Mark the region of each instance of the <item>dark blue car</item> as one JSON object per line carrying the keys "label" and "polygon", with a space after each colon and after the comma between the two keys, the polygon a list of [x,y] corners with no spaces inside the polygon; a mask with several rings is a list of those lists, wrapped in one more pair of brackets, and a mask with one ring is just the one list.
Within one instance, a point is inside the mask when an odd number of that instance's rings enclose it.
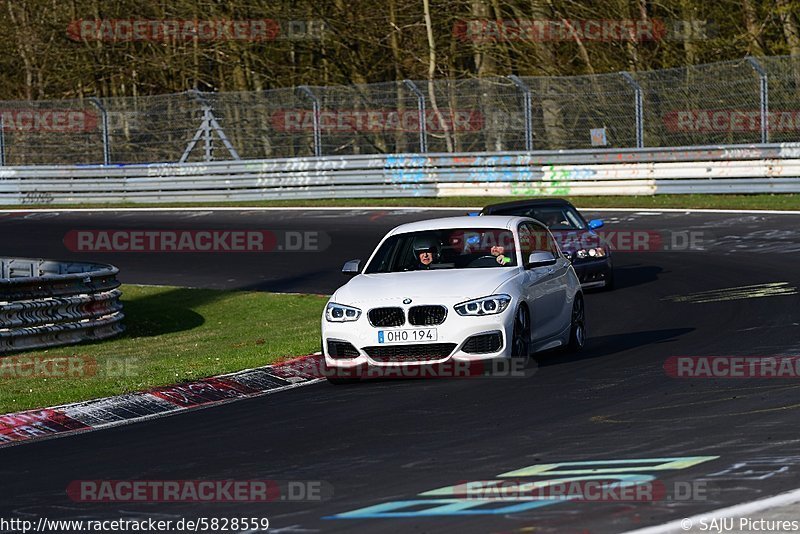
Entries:
{"label": "dark blue car", "polygon": [[599,288],[612,289],[614,282],[611,249],[604,244],[602,238],[595,230],[603,226],[603,221],[598,219],[586,221],[580,213],[569,201],[562,199],[534,199],[495,204],[484,207],[479,215],[509,215],[531,217],[545,224],[559,243],[561,249],[565,256],[569,258],[584,288]]}

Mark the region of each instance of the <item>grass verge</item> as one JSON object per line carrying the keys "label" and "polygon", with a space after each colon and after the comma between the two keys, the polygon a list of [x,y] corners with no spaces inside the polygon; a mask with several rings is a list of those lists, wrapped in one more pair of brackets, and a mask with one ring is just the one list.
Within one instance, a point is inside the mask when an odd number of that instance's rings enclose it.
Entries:
{"label": "grass verge", "polygon": [[[69,208],[134,208],[157,207],[331,207],[419,206],[434,207],[464,207],[481,206],[492,203],[522,199],[526,197],[456,197],[434,198],[416,197],[406,198],[368,199],[275,200],[211,203],[207,204],[190,203],[136,204],[130,203],[116,204],[33,205],[0,207],[4,209],[17,209],[22,210],[36,208],[64,209]],[[706,195],[690,195],[624,196],[582,196],[566,197],[578,207],[633,208],[682,208],[800,210],[800,194]]]}
{"label": "grass verge", "polygon": [[[295,356],[319,351],[320,314],[328,298],[315,295],[284,295],[255,292],[236,292],[202,289],[126,285],[122,287],[126,333],[110,340],[61,348],[33,350],[0,358],[0,414],[27,409],[50,406],[146,389],[157,386],[183,382],[268,364]],[[81,357],[96,364],[96,372],[92,376],[30,377],[20,375],[36,371],[31,367],[22,367],[25,358],[54,358]]]}

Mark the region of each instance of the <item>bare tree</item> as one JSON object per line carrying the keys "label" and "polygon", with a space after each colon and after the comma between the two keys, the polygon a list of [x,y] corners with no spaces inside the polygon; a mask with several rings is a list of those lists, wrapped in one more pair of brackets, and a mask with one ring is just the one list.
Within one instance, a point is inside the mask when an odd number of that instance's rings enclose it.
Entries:
{"label": "bare tree", "polygon": [[423,0],[423,11],[427,38],[429,59],[428,66],[428,91],[429,97],[433,111],[442,128],[448,152],[453,152],[453,141],[450,135],[449,126],[447,122],[444,118],[439,108],[435,91],[434,82],[437,64],[436,51],[436,46],[433,31],[430,10],[430,0]]}

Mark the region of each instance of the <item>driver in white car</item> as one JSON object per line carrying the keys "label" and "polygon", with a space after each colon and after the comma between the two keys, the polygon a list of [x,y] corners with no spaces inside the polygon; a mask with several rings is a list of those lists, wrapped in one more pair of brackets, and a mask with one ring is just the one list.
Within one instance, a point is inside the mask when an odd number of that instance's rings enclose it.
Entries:
{"label": "driver in white car", "polygon": [[417,262],[415,269],[418,270],[423,270],[430,269],[434,261],[438,259],[438,249],[432,240],[428,239],[418,239],[414,244],[413,249]]}

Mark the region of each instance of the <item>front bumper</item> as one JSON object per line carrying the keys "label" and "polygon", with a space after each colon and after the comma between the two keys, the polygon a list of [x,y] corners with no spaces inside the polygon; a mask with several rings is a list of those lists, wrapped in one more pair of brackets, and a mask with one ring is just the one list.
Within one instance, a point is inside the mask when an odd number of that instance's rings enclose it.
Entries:
{"label": "front bumper", "polygon": [[[444,322],[438,325],[416,327],[408,324],[396,327],[373,327],[366,318],[366,312],[356,321],[345,323],[333,323],[322,320],[322,348],[327,367],[344,369],[365,367],[399,367],[441,364],[447,362],[474,362],[509,358],[511,353],[510,341],[513,334],[514,311],[511,306],[500,314],[481,316],[460,316],[450,307]],[[431,342],[392,344],[379,342],[379,331],[424,329],[437,328],[437,339]],[[499,349],[483,352],[495,348],[497,344],[475,343],[471,337],[495,335],[499,338]],[[346,351],[333,350],[332,343],[348,343],[351,348]],[[436,350],[425,350],[426,345],[430,348],[437,345]],[[482,352],[474,352],[476,348]]]}
{"label": "front bumper", "polygon": [[601,259],[577,261],[572,263],[574,269],[583,288],[586,289],[597,287],[604,287],[610,283],[613,275],[610,257],[606,257]]}

